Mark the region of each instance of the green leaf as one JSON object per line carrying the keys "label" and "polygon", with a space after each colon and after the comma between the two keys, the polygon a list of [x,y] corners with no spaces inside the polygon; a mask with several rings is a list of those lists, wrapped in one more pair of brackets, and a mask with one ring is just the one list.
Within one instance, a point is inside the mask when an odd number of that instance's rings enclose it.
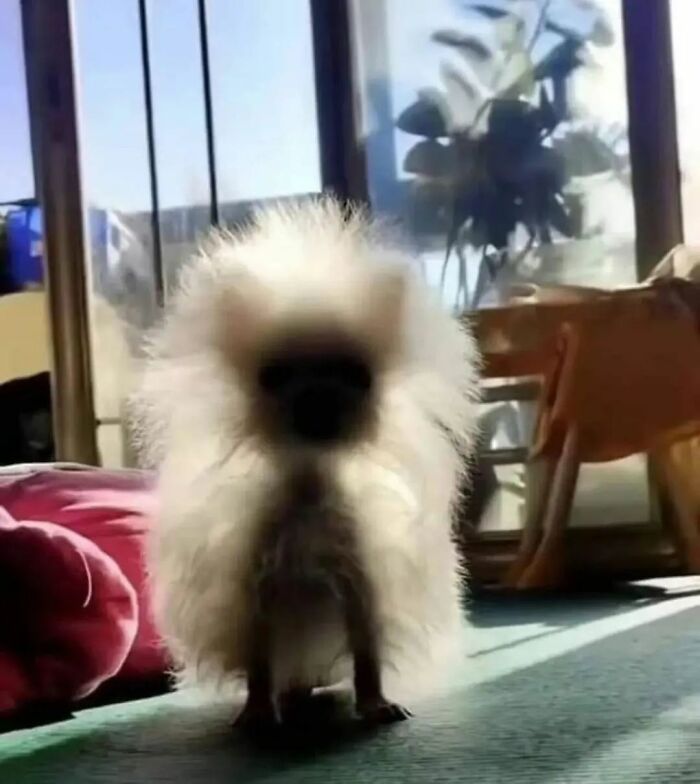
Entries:
{"label": "green leaf", "polygon": [[570,38],[580,42],[588,42],[601,46],[609,46],[614,43],[615,34],[607,13],[598,2],[591,0],[567,0],[567,4],[559,3],[547,16],[545,28],[565,38]]}
{"label": "green leaf", "polygon": [[464,128],[472,125],[477,111],[486,98],[487,91],[476,79],[472,81],[469,76],[456,68],[451,63],[443,62],[440,67],[441,76],[445,86],[449,108],[449,115],[453,131],[455,127]]}
{"label": "green leaf", "polygon": [[464,7],[479,13],[490,19],[500,19],[504,17],[512,15],[512,10],[510,9],[508,0],[480,0],[474,1],[472,0],[464,3]]}
{"label": "green leaf", "polygon": [[526,98],[531,96],[535,87],[535,80],[533,63],[529,54],[525,51],[520,51],[515,53],[510,57],[504,70],[498,87],[499,97],[511,99]]}
{"label": "green leaf", "polygon": [[581,51],[583,47],[581,42],[571,38],[567,38],[560,44],[553,49],[538,62],[534,64],[533,76],[536,81],[543,81],[547,79],[567,79],[573,71],[581,65]]}
{"label": "green leaf", "polygon": [[516,52],[526,50],[526,26],[523,20],[516,16],[508,16],[493,23],[492,28],[498,51],[504,61],[506,60]]}
{"label": "green leaf", "polygon": [[573,177],[588,176],[603,173],[615,168],[618,162],[617,157],[610,147],[594,133],[586,130],[574,130],[554,142],[554,148],[565,159],[568,176]]}
{"label": "green leaf", "polygon": [[440,67],[441,75],[447,85],[457,89],[467,101],[474,101],[480,98],[482,91],[473,85],[465,75],[448,62],[443,62]]}
{"label": "green leaf", "polygon": [[491,49],[476,36],[463,33],[450,29],[436,31],[431,37],[433,41],[457,49],[460,53],[474,56],[477,60],[481,61],[488,60],[492,55]]}
{"label": "green leaf", "polygon": [[436,179],[449,177],[455,171],[454,158],[449,147],[431,139],[418,142],[412,147],[405,157],[403,167],[406,172],[424,177]]}
{"label": "green leaf", "polygon": [[447,114],[444,98],[438,91],[425,91],[418,100],[402,111],[395,123],[400,130],[413,135],[434,139],[448,137],[448,131],[446,118]]}

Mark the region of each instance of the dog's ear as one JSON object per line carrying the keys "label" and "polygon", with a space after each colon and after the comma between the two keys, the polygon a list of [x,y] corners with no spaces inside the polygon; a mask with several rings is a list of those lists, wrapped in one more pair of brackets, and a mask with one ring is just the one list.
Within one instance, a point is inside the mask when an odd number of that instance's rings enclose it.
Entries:
{"label": "dog's ear", "polygon": [[216,304],[216,323],[217,343],[233,362],[243,361],[255,351],[261,338],[269,307],[269,301],[263,286],[255,279],[249,276],[242,276],[232,285],[225,286],[218,293]]}
{"label": "dog's ear", "polygon": [[386,353],[392,353],[398,346],[404,322],[404,310],[406,305],[407,289],[407,279],[402,269],[384,269],[374,277],[366,292],[366,304],[367,320],[373,344]]}

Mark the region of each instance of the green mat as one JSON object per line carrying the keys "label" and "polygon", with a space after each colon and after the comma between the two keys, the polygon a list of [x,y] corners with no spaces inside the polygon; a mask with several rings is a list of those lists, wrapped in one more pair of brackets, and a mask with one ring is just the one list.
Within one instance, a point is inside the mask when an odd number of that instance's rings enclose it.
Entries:
{"label": "green mat", "polygon": [[88,784],[229,783],[402,782],[511,782],[541,784],[572,782],[655,782],[700,782],[700,597],[683,585],[684,592],[662,594],[650,587],[618,595],[541,600],[498,597],[475,601],[466,646],[464,671],[449,696],[415,707],[416,715],[412,721],[367,735],[319,703],[315,723],[297,727],[295,736],[273,744],[250,746],[228,729],[231,708],[198,705],[186,696],[176,695],[82,712],[72,721],[0,736],[0,783],[5,784]]}

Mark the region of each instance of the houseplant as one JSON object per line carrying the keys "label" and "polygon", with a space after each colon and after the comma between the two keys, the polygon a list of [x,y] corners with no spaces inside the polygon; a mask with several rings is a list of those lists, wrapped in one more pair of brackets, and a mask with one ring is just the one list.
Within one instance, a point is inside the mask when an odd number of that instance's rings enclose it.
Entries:
{"label": "houseplant", "polygon": [[[615,35],[605,11],[593,0],[457,0],[465,21],[464,29],[439,29],[431,38],[448,53],[441,66],[442,87],[420,90],[416,101],[403,110],[396,121],[399,129],[420,139],[409,149],[403,162],[404,170],[413,177],[413,198],[442,207],[445,217],[446,248],[442,272],[443,287],[454,259],[458,278],[456,309],[479,306],[489,286],[495,286],[537,248],[565,239],[583,236],[581,193],[572,185],[575,179],[612,171],[624,179],[629,176],[623,129],[602,129],[578,116],[570,101],[571,78],[577,69],[592,61],[594,48],[611,46]],[[479,275],[470,299],[467,290],[467,253],[478,254]]]}

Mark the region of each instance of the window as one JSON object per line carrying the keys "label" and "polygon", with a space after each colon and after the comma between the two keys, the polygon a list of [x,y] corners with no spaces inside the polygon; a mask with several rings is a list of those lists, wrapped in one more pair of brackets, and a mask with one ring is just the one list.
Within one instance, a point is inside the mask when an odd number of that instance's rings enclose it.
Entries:
{"label": "window", "polygon": [[19,0],[6,0],[0,4],[0,115],[2,122],[0,129],[0,204],[34,196],[33,168],[32,163],[21,25],[20,6]]}
{"label": "window", "polygon": [[[182,263],[191,255],[213,219],[212,197],[223,224],[235,224],[245,217],[255,201],[314,193],[321,189],[310,7],[307,0],[291,0],[276,5],[273,17],[268,6],[253,0],[208,0],[204,5],[208,24],[202,25],[198,0],[123,0],[76,0],[76,33],[83,169],[91,244],[90,279],[95,400],[104,460],[121,463],[120,440],[124,394],[129,386],[133,356],[138,350],[144,329],[156,318],[159,295],[167,296]],[[211,75],[211,102],[207,101],[205,64]]]}
{"label": "window", "polygon": [[152,78],[154,135],[163,267],[166,287],[172,286],[180,266],[194,251],[199,240],[208,230],[210,223],[210,187],[201,42],[197,0],[152,0],[148,5],[148,23],[150,66]]}
{"label": "window", "polygon": [[121,419],[124,399],[132,373],[132,357],[138,349],[144,329],[151,324],[157,313],[154,271],[152,220],[138,5],[135,0],[115,3],[110,0],[78,0],[75,4],[78,92],[81,126],[83,177],[90,243],[90,302],[93,381],[101,459],[108,464],[122,462]]}
{"label": "window", "polygon": [[[398,219],[420,257],[426,278],[439,290],[446,306],[457,311],[501,304],[516,283],[559,283],[609,287],[636,282],[634,206],[627,134],[627,100],[621,0],[435,0],[429,3],[407,3],[402,0],[358,0],[356,27],[370,202],[376,211]],[[645,459],[639,456],[604,467],[584,466],[574,505],[574,524],[597,525],[606,520],[629,522],[650,516]],[[491,475],[483,527],[519,527],[525,515],[523,475],[519,466],[496,466]],[[501,403],[484,407],[482,426],[491,448],[512,449],[530,443],[532,425],[529,405]]]}
{"label": "window", "polygon": [[679,151],[682,185],[683,228],[686,242],[695,245],[700,244],[700,166],[700,98],[698,94],[696,73],[697,43],[694,32],[700,22],[700,6],[692,0],[673,0],[670,5],[673,39],[673,51]]}
{"label": "window", "polygon": [[447,306],[460,309],[498,303],[514,282],[556,282],[608,286],[635,281],[634,218],[627,136],[627,108],[620,0],[556,0],[490,0],[478,3],[456,0],[406,4],[400,0],[376,2],[358,2],[359,65],[364,87],[364,112],[370,197],[375,209],[400,218],[421,256],[428,279],[440,289]]}
{"label": "window", "polygon": [[224,222],[235,222],[241,215],[241,203],[318,192],[321,188],[310,7],[308,0],[287,0],[272,5],[254,0],[209,0],[209,36],[215,136],[220,207]]}
{"label": "window", "polygon": [[49,347],[47,343],[47,310],[43,286],[42,219],[34,198],[34,177],[29,126],[20,6],[19,0],[7,0],[0,4],[0,158],[0,343],[2,347],[0,354],[0,464],[53,460],[54,452],[51,412],[50,368]]}

